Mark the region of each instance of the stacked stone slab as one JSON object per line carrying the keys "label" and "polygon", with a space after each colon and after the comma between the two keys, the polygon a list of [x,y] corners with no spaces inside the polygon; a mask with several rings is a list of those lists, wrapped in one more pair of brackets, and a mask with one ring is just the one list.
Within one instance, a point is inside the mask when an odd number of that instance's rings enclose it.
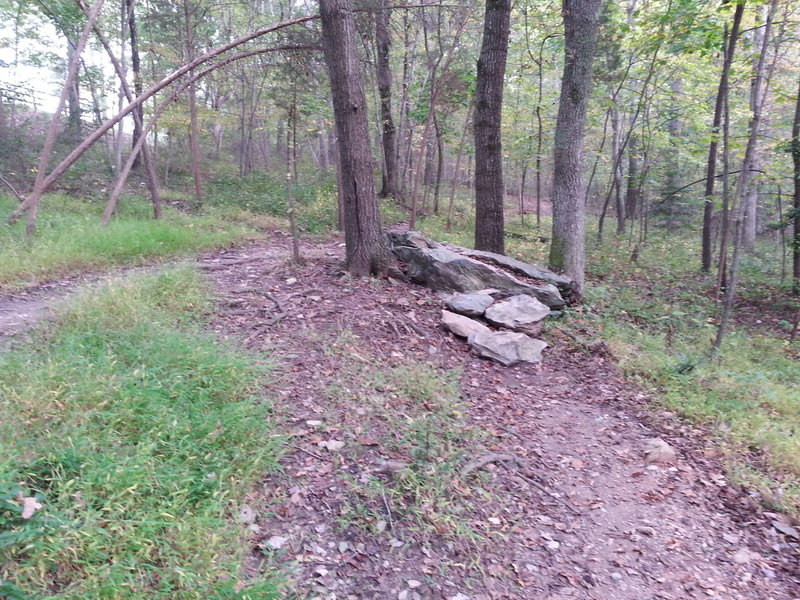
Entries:
{"label": "stacked stone slab", "polygon": [[[442,311],[443,325],[458,336],[465,338],[476,354],[509,366],[522,362],[532,363],[541,362],[546,343],[531,336],[538,336],[543,328],[542,321],[554,310],[560,310],[576,298],[574,282],[569,278],[538,266],[493,253],[471,250],[460,246],[438,243],[417,232],[388,233],[392,250],[403,264],[406,273],[411,280],[438,291],[456,292],[446,299],[447,310]],[[482,319],[494,326],[505,330],[493,331]]]}
{"label": "stacked stone slab", "polygon": [[[551,312],[549,308],[531,296],[517,295],[496,302],[491,294],[497,290],[486,290],[472,293],[456,293],[446,299],[446,305],[452,310],[442,310],[442,317],[444,326],[457,335],[465,338],[476,354],[496,361],[509,367],[520,362],[536,363],[542,361],[542,351],[547,347],[546,343],[530,336],[540,334],[542,327],[541,321]],[[482,316],[493,325],[511,330],[512,331],[494,331],[476,318]]]}

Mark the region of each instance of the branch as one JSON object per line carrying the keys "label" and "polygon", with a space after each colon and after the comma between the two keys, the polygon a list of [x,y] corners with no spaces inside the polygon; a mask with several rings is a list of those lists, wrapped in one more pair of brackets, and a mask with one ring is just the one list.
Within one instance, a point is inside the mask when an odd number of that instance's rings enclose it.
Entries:
{"label": "branch", "polygon": [[42,182],[38,194],[31,194],[8,218],[9,223],[16,221],[44,192],[50,186],[70,167],[74,164],[81,155],[126,116],[157,93],[191,71],[221,54],[259,37],[294,25],[317,19],[320,15],[311,15],[294,19],[257,30],[210,51],[184,65],[162,79],[137,97],[113,117],[109,119],[74,149],[70,153]]}
{"label": "branch", "polygon": [[[706,181],[706,177],[692,182],[674,190],[666,194],[663,199],[651,208],[657,208],[666,202],[671,197],[692,186]],[[766,172],[759,169],[752,168],[748,171],[765,174]],[[727,175],[738,174],[743,170],[728,171]],[[725,172],[714,176],[716,178],[721,178],[725,176]]]}
{"label": "branch", "polygon": [[7,186],[16,197],[17,198],[19,202],[24,202],[24,198],[20,195],[13,185],[7,180],[4,177],[0,176],[0,182],[1,182]]}

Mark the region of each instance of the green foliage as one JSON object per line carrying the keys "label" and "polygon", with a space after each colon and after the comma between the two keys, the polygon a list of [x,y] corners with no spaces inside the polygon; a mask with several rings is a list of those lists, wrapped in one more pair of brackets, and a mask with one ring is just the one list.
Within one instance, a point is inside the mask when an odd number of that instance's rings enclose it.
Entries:
{"label": "green foliage", "polygon": [[[254,172],[241,179],[235,174],[218,174],[213,179],[209,196],[209,203],[219,207],[242,210],[258,215],[266,215],[283,220],[287,219],[287,191],[285,178],[266,172]],[[309,177],[301,174],[300,182],[292,185],[292,192],[297,205],[297,221],[300,231],[316,235],[330,233],[336,230],[338,222],[338,199],[336,181],[328,174],[321,177]],[[394,223],[405,219],[405,214],[391,201],[387,200],[382,203],[381,210],[384,223]]]}
{"label": "green foliage", "polygon": [[[238,582],[244,531],[230,518],[263,472],[276,466],[277,447],[268,419],[270,408],[254,396],[265,373],[253,360],[219,343],[198,328],[211,304],[195,271],[172,269],[156,275],[129,277],[84,294],[60,312],[54,324],[37,332],[33,339],[0,358],[0,526],[15,536],[4,551],[1,578],[37,597],[67,599],[238,599],[275,597],[270,581],[257,580],[240,592]],[[22,490],[38,497],[43,507],[28,523],[21,524],[12,498]]]}
{"label": "green foliage", "polygon": [[[185,255],[200,249],[223,246],[249,235],[252,230],[242,225],[209,216],[188,215],[167,209],[163,221],[154,221],[144,214],[149,209],[142,205],[125,206],[121,215],[113,219],[107,229],[99,225],[100,205],[63,195],[51,195],[44,198],[45,207],[38,232],[34,240],[27,240],[24,235],[24,222],[14,226],[0,225],[0,243],[4,247],[0,257],[0,288],[17,288],[39,282],[49,277],[119,265],[137,264],[147,260]],[[0,197],[0,214],[7,214],[13,208],[14,202],[6,197]]]}
{"label": "green foliage", "polygon": [[[573,326],[600,331],[625,372],[658,390],[658,401],[676,413],[719,432],[719,441],[727,448],[732,471],[750,473],[747,482],[769,499],[775,500],[776,489],[782,489],[780,504],[789,511],[800,512],[800,488],[781,482],[800,476],[800,443],[794,433],[800,426],[797,391],[800,386],[797,350],[780,337],[781,320],[774,317],[775,311],[792,311],[786,290],[775,289],[773,267],[777,262],[769,251],[745,257],[740,268],[740,297],[745,309],[750,303],[759,308],[760,326],[742,322],[736,325],[716,359],[709,362],[706,357],[715,333],[720,309],[707,289],[710,282],[695,271],[697,234],[654,231],[647,245],[640,249],[638,262],[630,263],[631,248],[615,239],[593,249],[589,261],[593,283],[587,289],[586,303],[580,312],[569,313]],[[749,463],[754,453],[761,456],[756,464]]]}

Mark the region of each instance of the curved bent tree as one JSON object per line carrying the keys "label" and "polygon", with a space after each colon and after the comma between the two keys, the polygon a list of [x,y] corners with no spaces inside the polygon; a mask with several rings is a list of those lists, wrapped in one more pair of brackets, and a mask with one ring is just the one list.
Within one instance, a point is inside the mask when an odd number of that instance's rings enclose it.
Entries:
{"label": "curved bent tree", "polygon": [[344,203],[344,226],[346,249],[346,267],[352,275],[362,276],[387,272],[393,262],[382,231],[373,172],[373,161],[368,126],[367,108],[356,45],[356,27],[349,0],[319,0],[323,39],[323,49],[330,80],[336,128],[340,151],[340,182]]}
{"label": "curved bent tree", "polygon": [[597,43],[599,16],[602,0],[563,0],[563,8],[565,32],[565,60],[554,143],[554,175],[552,240],[549,261],[551,266],[564,272],[575,281],[578,294],[582,295],[584,286],[585,254],[585,205],[582,174],[584,129],[588,101],[592,82],[592,65]]}

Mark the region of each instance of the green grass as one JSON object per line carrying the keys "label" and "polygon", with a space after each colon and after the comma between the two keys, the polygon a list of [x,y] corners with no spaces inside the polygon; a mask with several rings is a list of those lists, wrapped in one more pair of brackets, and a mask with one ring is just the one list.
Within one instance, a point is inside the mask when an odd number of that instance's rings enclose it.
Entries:
{"label": "green grass", "polygon": [[[225,246],[254,233],[244,218],[233,219],[219,211],[204,215],[189,215],[167,208],[164,219],[156,221],[148,217],[148,208],[142,203],[126,204],[119,216],[114,218],[106,229],[98,223],[103,206],[74,197],[56,194],[45,197],[36,237],[30,241],[24,237],[24,223],[18,223],[14,226],[0,224],[0,289],[16,289],[32,285],[46,279],[71,273],[95,270],[121,265],[132,265],[156,259],[183,256],[202,249]],[[0,214],[9,214],[15,204],[6,197],[0,197]]]}
{"label": "green grass", "polygon": [[[771,241],[764,241],[756,253],[743,256],[738,297],[741,310],[755,310],[765,325],[759,328],[736,322],[716,360],[705,360],[712,343],[721,309],[712,292],[713,278],[698,273],[700,231],[665,231],[652,226],[648,241],[638,249],[636,262],[631,260],[636,242],[607,232],[603,244],[596,241],[596,223],[587,224],[587,291],[584,305],[568,312],[563,325],[574,329],[580,336],[597,335],[607,341],[624,372],[653,391],[657,404],[707,428],[715,442],[724,448],[730,476],[761,494],[764,502],[800,516],[800,407],[800,344],[788,345],[785,327],[789,325],[785,316],[793,311],[787,283],[780,284],[778,251]],[[550,236],[549,217],[537,231],[533,214],[526,217],[529,225],[521,226],[517,215],[507,212],[507,253],[525,260],[546,264],[549,247],[538,236]],[[469,196],[459,195],[452,232],[445,231],[445,215],[426,217],[418,228],[437,239],[470,246],[474,227]]]}
{"label": "green grass", "polygon": [[[209,188],[209,203],[227,210],[245,211],[253,215],[268,215],[285,221],[288,217],[287,193],[285,175],[266,172],[254,172],[242,178],[233,173],[219,173],[211,180]],[[292,188],[296,204],[298,229],[302,233],[316,235],[327,234],[337,230],[338,214],[338,201],[336,181],[329,173],[303,173]],[[384,224],[392,224],[406,219],[406,215],[392,200],[381,200],[381,212]]]}
{"label": "green grass", "polygon": [[[192,270],[169,270],[158,274],[120,279],[77,297],[49,324],[0,359],[0,580],[0,597],[12,595],[12,586],[27,592],[26,598],[91,599],[235,599],[275,597],[273,584],[266,579],[251,581],[240,591],[241,554],[246,547],[244,528],[232,518],[264,472],[276,467],[278,443],[269,421],[269,406],[257,396],[266,368],[201,331],[202,323],[211,306],[198,275]],[[21,519],[19,495],[38,498],[43,507],[30,519]]]}

